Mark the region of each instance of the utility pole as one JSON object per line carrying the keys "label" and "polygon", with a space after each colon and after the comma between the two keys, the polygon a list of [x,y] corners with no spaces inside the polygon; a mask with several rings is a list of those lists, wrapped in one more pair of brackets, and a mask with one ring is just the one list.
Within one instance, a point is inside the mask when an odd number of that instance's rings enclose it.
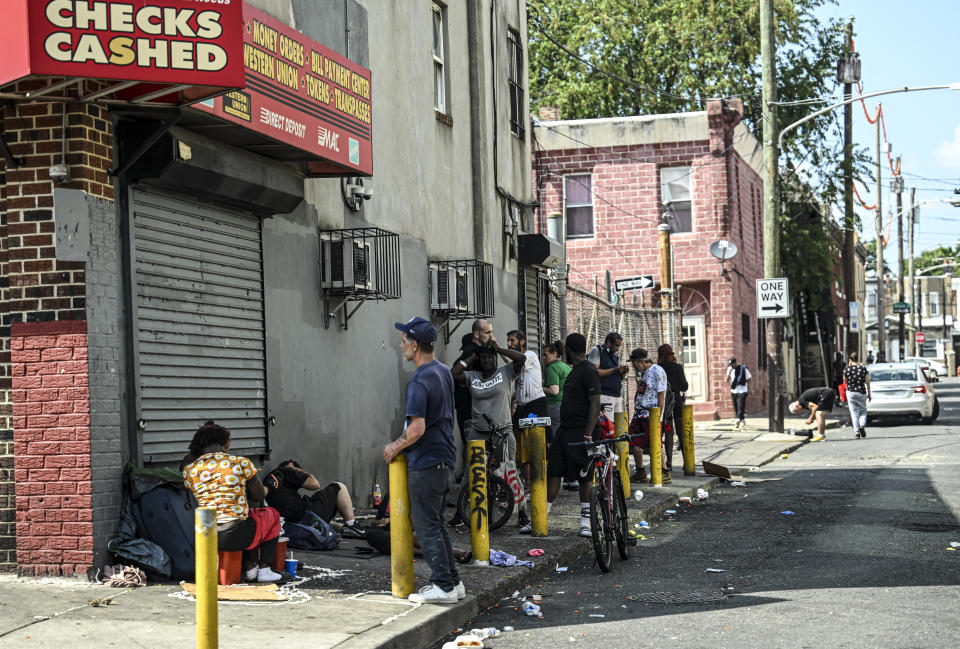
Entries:
{"label": "utility pole", "polygon": [[672,321],[669,314],[673,307],[673,289],[671,249],[670,235],[671,231],[670,223],[661,223],[658,227],[658,241],[660,272],[662,326],[662,339],[666,342],[673,341],[675,336],[671,326]]}
{"label": "utility pole", "polygon": [[[762,71],[763,161],[764,169],[763,206],[764,277],[775,278],[780,275],[780,237],[778,199],[776,186],[778,169],[778,128],[775,102],[776,97],[775,39],[773,0],[760,0],[760,16]],[[784,429],[783,418],[783,400],[780,387],[781,363],[782,318],[773,318],[767,324],[767,337],[769,392],[769,431],[782,433]]]}
{"label": "utility pole", "polygon": [[[910,188],[910,206],[908,220],[908,271],[909,285],[910,323],[911,329],[915,334],[916,330],[915,313],[916,306],[915,301],[916,296],[914,285],[914,228],[916,207],[915,202],[915,188]],[[908,342],[911,356],[919,356],[915,349],[914,336],[911,335]]]}
{"label": "utility pole", "polygon": [[883,254],[882,196],[880,134],[880,120],[877,119],[875,125],[876,163],[875,167],[876,179],[876,212],[875,223],[877,236],[876,241],[877,308],[878,320],[878,359],[882,358],[886,362],[885,309],[885,290]]}
{"label": "utility pole", "polygon": [[[904,263],[902,194],[904,187],[902,174],[894,177],[892,182],[897,201],[898,254],[898,302],[902,303],[904,299]],[[904,335],[905,315],[901,310],[899,314],[898,343],[898,361],[902,361],[905,357],[905,344]],[[900,170],[900,156],[897,160],[897,169]]]}
{"label": "utility pole", "polygon": [[[856,300],[855,279],[855,219],[853,193],[853,116],[852,103],[844,105],[844,154],[843,161],[844,187],[844,228],[843,251],[843,275],[845,299],[847,303],[846,315],[848,330],[850,326],[850,302]],[[849,56],[853,49],[853,25],[852,20],[845,26],[845,54]],[[852,83],[844,83],[844,100],[852,98]],[[847,336],[846,354],[851,353],[850,338]]]}

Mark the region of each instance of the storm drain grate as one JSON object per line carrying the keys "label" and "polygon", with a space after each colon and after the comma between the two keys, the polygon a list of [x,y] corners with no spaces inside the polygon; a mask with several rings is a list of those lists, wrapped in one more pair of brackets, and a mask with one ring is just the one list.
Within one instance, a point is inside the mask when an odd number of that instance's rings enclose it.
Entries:
{"label": "storm drain grate", "polygon": [[635,601],[655,603],[678,604],[710,602],[724,600],[727,596],[723,593],[719,591],[689,591],[687,592],[659,592],[645,593],[629,595],[627,599]]}

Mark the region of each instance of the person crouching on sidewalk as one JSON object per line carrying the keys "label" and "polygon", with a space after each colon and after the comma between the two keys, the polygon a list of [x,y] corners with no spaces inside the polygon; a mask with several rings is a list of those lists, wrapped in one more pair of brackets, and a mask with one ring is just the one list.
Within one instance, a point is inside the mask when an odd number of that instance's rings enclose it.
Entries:
{"label": "person crouching on sidewalk", "polygon": [[811,388],[803,392],[798,399],[789,405],[790,412],[795,415],[799,414],[805,409],[809,410],[810,414],[805,423],[809,425],[816,422],[817,429],[810,441],[815,442],[825,440],[825,414],[831,412],[836,399],[836,393],[828,387]]}

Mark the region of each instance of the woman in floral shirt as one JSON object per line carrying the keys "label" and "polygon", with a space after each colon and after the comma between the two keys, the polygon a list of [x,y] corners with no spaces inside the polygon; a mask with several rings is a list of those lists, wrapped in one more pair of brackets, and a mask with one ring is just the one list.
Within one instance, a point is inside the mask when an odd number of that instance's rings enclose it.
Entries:
{"label": "woman in floral shirt", "polygon": [[253,500],[262,501],[264,497],[264,487],[256,475],[257,469],[249,459],[229,453],[230,435],[228,430],[208,420],[197,432],[190,445],[189,454],[182,469],[185,484],[193,493],[200,507],[215,508],[217,516],[218,550],[223,551],[244,551],[244,567],[248,581],[269,582],[277,581],[283,577],[270,569],[275,555],[280,531],[280,517],[276,510],[268,507],[250,508],[247,498],[248,489]]}

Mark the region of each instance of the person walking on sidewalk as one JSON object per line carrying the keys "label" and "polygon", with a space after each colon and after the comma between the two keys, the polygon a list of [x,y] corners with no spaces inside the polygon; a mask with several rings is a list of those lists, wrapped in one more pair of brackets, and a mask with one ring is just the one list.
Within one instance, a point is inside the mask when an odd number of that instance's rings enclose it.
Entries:
{"label": "person walking on sidewalk", "polygon": [[[668,381],[664,369],[652,362],[646,349],[638,348],[631,351],[630,358],[638,377],[634,413],[629,432],[633,434],[639,434],[642,436],[629,441],[630,451],[634,458],[636,467],[635,472],[631,477],[631,482],[645,482],[648,478],[643,468],[643,448],[649,449],[654,444],[662,444],[663,418],[660,431],[651,431],[649,427],[650,408],[659,407],[662,416],[668,410],[667,405]],[[672,479],[669,471],[664,471],[661,478],[664,484],[671,483]],[[666,457],[662,452],[661,457],[662,466],[666,470]]]}
{"label": "person walking on sidewalk", "polygon": [[726,377],[730,384],[730,388],[735,414],[736,422],[735,426],[737,429],[742,428],[745,424],[745,408],[748,391],[748,382],[752,379],[752,375],[745,364],[738,364],[736,358],[730,358],[726,372]]}
{"label": "person walking on sidewalk", "polygon": [[803,392],[797,399],[789,405],[790,412],[795,415],[800,414],[805,408],[811,412],[806,422],[808,425],[816,421],[817,431],[811,438],[812,443],[825,440],[825,414],[832,411],[837,394],[829,387],[811,388]]}
{"label": "person walking on sidewalk", "polygon": [[[670,423],[665,436],[666,464],[668,471],[672,469],[672,458],[674,447],[674,439],[683,440],[682,410],[685,399],[685,393],[689,388],[683,367],[677,360],[671,344],[661,344],[657,350],[657,364],[664,369],[667,377],[668,387],[673,404],[672,411],[662,416]],[[682,443],[680,449],[682,454]]]}
{"label": "person walking on sidewalk", "polygon": [[843,379],[846,383],[847,400],[856,439],[866,438],[867,404],[872,398],[869,374],[867,368],[858,363],[858,355],[855,351],[849,355],[847,367],[843,371]]}
{"label": "person walking on sidewalk", "polygon": [[598,369],[601,382],[601,403],[602,413],[611,421],[615,422],[615,414],[623,412],[622,397],[622,380],[629,370],[629,366],[620,364],[619,351],[622,345],[622,336],[616,332],[609,332],[606,337],[603,345],[597,345],[592,348],[587,359]]}
{"label": "person walking on sidewalk", "polygon": [[443,517],[450,485],[450,479],[456,460],[453,432],[454,418],[453,380],[450,370],[435,359],[434,349],[438,330],[425,318],[415,317],[404,323],[395,323],[395,328],[401,332],[401,353],[405,361],[412,361],[416,368],[406,387],[406,404],[404,429],[399,438],[384,446],[383,456],[388,465],[401,452],[406,453],[408,466],[408,485],[413,526],[421,543],[424,557],[431,570],[430,584],[409,596],[411,601],[434,603],[455,603],[466,596],[465,587],[461,581],[452,546],[450,534]]}
{"label": "person walking on sidewalk", "polygon": [[565,343],[567,359],[572,368],[565,381],[561,406],[561,424],[548,451],[547,476],[547,508],[549,512],[564,480],[578,482],[581,511],[579,536],[591,537],[590,518],[590,490],[593,481],[586,447],[568,445],[574,443],[597,439],[599,417],[601,409],[601,380],[596,366],[586,359],[586,339],[581,333],[572,333],[567,336]]}

